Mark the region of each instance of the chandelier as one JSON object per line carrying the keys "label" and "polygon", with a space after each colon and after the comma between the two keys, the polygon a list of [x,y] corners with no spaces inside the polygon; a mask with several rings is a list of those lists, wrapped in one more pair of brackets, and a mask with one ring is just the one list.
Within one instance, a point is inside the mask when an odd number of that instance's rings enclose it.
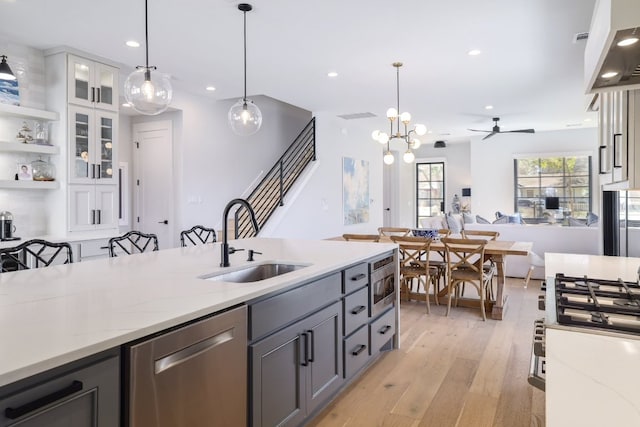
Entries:
{"label": "chandelier", "polygon": [[[390,134],[379,130],[373,131],[372,138],[382,144],[387,144],[383,159],[385,164],[389,165],[394,162],[394,157],[390,150],[390,140],[395,139],[402,139],[407,145],[407,149],[403,156],[403,160],[407,163],[411,163],[415,160],[415,156],[412,150],[417,149],[420,145],[420,141],[412,135],[415,134],[419,136],[425,135],[427,131],[426,125],[416,124],[411,130],[410,127],[411,114],[407,112],[399,113],[400,109],[399,102],[399,69],[403,64],[400,62],[395,62],[391,65],[396,68],[397,80],[397,108],[388,108],[386,115],[390,122]],[[401,132],[401,122],[404,128],[404,133]],[[394,133],[394,122],[398,124]]]}

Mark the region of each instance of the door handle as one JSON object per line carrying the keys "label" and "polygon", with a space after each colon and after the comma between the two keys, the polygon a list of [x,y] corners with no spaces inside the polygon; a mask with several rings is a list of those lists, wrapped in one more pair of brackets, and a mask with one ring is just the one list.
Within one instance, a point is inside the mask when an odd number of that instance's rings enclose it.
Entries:
{"label": "door handle", "polygon": [[91,90],[91,101],[92,103],[95,102],[95,87],[92,87]]}
{"label": "door handle", "polygon": [[164,224],[166,225],[168,224],[168,220],[165,220],[157,222],[160,224]]}
{"label": "door handle", "polygon": [[307,333],[301,333],[299,337],[300,337],[300,342],[302,347],[303,348],[299,350],[302,355],[301,360],[301,362],[300,362],[302,366],[308,366],[308,341],[309,339]]}
{"label": "door handle", "polygon": [[308,360],[309,362],[313,362],[314,360],[315,347],[314,340],[314,334],[313,330],[308,330],[307,333],[309,335],[309,339],[308,341],[310,348],[308,354],[309,355]]}
{"label": "door handle", "polygon": [[96,102],[99,103],[101,102],[101,97],[100,88],[97,88],[96,91],[97,96],[96,97]]}
{"label": "door handle", "polygon": [[385,208],[385,211],[390,211],[390,208]]}
{"label": "door handle", "polygon": [[607,147],[605,146],[599,146],[598,156],[599,170],[599,174],[606,174],[607,172],[605,168],[604,166],[603,168],[603,158],[604,158],[603,154],[603,150],[606,150]]}
{"label": "door handle", "polygon": [[620,154],[619,149],[616,149],[617,145],[620,141],[619,137],[623,136],[621,135],[623,134],[617,133],[613,135],[613,167],[616,168],[622,168],[622,164],[617,162],[619,161],[618,157]]}
{"label": "door handle", "polygon": [[93,209],[91,211],[91,224],[94,225],[96,224],[96,211],[97,210]]}
{"label": "door handle", "polygon": [[99,208],[97,211],[96,209],[97,215],[97,224],[101,224],[101,211]]}

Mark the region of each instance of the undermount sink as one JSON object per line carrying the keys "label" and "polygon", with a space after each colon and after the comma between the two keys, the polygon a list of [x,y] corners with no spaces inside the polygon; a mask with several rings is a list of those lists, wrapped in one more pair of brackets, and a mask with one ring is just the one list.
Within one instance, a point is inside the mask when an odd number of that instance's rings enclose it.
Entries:
{"label": "undermount sink", "polygon": [[278,263],[263,263],[265,264],[254,265],[230,272],[219,272],[209,275],[201,276],[202,279],[213,281],[219,281],[239,283],[244,283],[257,282],[295,271],[308,266],[304,264]]}

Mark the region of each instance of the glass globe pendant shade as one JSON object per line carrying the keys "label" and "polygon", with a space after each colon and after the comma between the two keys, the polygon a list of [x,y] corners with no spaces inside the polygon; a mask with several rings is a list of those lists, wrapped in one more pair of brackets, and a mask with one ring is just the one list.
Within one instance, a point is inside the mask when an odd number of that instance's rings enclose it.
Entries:
{"label": "glass globe pendant shade", "polygon": [[141,67],[129,75],[124,84],[124,94],[127,101],[137,112],[146,115],[157,115],[167,110],[172,98],[172,87],[168,76],[158,72],[152,72],[151,68]]}
{"label": "glass globe pendant shade", "polygon": [[415,129],[416,134],[420,136],[422,136],[426,134],[427,132],[427,128],[425,125],[421,124],[416,124]]}
{"label": "glass globe pendant shade", "polygon": [[228,121],[233,131],[237,134],[243,136],[248,136],[256,133],[260,129],[262,122],[262,115],[260,110],[251,100],[245,99],[241,99],[231,107],[228,114]]}
{"label": "glass globe pendant shade", "polygon": [[415,155],[414,154],[411,150],[408,150],[404,153],[403,158],[404,162],[408,163],[412,163],[415,159]]}
{"label": "glass globe pendant shade", "polygon": [[389,140],[389,135],[385,132],[380,132],[377,140],[380,144],[386,144]]}
{"label": "glass globe pendant shade", "polygon": [[391,119],[391,120],[395,119],[398,115],[398,111],[394,108],[389,108],[386,113],[387,118]]}
{"label": "glass globe pendant shade", "polygon": [[374,130],[371,135],[373,140],[378,141],[379,141],[380,131],[378,130]]}
{"label": "glass globe pendant shade", "polygon": [[390,165],[394,163],[394,158],[393,154],[389,151],[386,151],[384,155],[383,160],[385,164]]}
{"label": "glass globe pendant shade", "polygon": [[418,149],[421,145],[421,143],[419,139],[414,138],[411,142],[411,148],[414,149]]}
{"label": "glass globe pendant shade", "polygon": [[407,112],[403,112],[400,116],[400,120],[405,124],[407,124],[410,122],[411,118],[411,114]]}

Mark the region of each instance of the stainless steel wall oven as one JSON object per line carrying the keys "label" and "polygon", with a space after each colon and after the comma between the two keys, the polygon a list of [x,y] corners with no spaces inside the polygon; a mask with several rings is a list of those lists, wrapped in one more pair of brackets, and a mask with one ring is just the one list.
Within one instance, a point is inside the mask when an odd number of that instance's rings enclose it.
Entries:
{"label": "stainless steel wall oven", "polygon": [[370,263],[369,267],[370,271],[370,280],[371,316],[375,315],[382,312],[391,305],[395,304],[397,288],[397,258],[395,254]]}

